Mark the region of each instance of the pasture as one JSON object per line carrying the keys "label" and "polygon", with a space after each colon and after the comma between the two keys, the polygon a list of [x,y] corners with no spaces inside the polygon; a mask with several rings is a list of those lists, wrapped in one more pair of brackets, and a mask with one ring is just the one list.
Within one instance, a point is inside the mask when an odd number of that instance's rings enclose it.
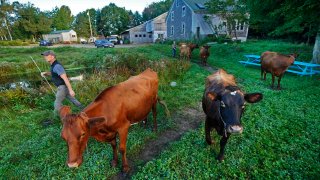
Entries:
{"label": "pasture", "polygon": [[[267,74],[267,81],[260,81],[260,68],[241,65],[238,61],[243,59],[244,54],[260,54],[267,50],[285,53],[300,52],[299,61],[310,61],[313,47],[277,41],[251,41],[240,44],[215,44],[211,46],[208,63],[213,69],[222,68],[236,77],[239,86],[246,92],[262,92],[265,98],[257,104],[248,104],[242,120],[244,131],[241,135],[231,137],[226,147],[225,159],[221,164],[215,159],[219,151],[218,143],[210,146],[205,143],[203,114],[200,104],[204,87],[204,79],[211,73],[199,64],[199,48],[194,51],[190,63],[171,58],[171,46],[158,44],[128,49],[107,49],[55,48],[58,60],[68,69],[91,67],[80,71],[70,71],[71,74],[84,73],[85,81],[72,83],[77,97],[83,104],[88,105],[101,90],[125,80],[131,75],[135,75],[149,67],[158,72],[160,80],[159,95],[167,104],[172,116],[166,117],[163,108],[159,105],[158,132],[152,132],[151,116],[146,129],[139,125],[132,126],[129,131],[127,147],[127,157],[132,160],[130,165],[135,171],[130,175],[132,179],[223,179],[231,178],[249,179],[319,179],[320,158],[319,153],[320,145],[319,98],[320,86],[319,75],[304,77],[286,73],[281,82],[283,90],[279,91],[270,89],[271,75]],[[121,169],[121,160],[117,168],[111,168],[112,151],[110,145],[90,138],[82,166],[76,169],[69,169],[65,163],[67,156],[67,146],[60,136],[61,126],[60,120],[52,113],[54,97],[43,80],[40,85],[29,91],[21,89],[0,90],[0,130],[2,134],[0,138],[0,169],[1,179],[44,179],[55,178],[59,179],[72,178],[109,179],[118,175]],[[38,72],[29,57],[33,56],[44,71],[50,68],[39,54],[47,48],[16,49],[0,48],[0,74],[21,74]],[[151,141],[157,141],[165,131],[179,129],[178,119],[193,123],[192,118],[179,113],[193,109],[194,117],[199,117],[197,128],[190,129],[179,138],[160,149],[152,159],[146,163],[136,158]],[[213,138],[217,143],[219,138],[214,131]],[[169,86],[172,81],[178,82],[176,87]],[[74,107],[74,112],[80,111]]]}

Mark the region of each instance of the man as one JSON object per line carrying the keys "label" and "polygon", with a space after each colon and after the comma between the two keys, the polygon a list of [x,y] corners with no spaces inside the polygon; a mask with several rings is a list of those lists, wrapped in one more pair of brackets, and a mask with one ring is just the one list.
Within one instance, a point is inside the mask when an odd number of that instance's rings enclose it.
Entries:
{"label": "man", "polygon": [[59,112],[60,109],[62,105],[63,99],[67,98],[75,105],[80,108],[82,108],[82,106],[80,102],[74,97],[75,93],[72,88],[70,82],[62,65],[56,60],[56,56],[54,52],[50,50],[42,53],[40,54],[44,56],[44,57],[47,62],[51,64],[50,72],[41,72],[42,77],[46,76],[51,75],[53,83],[57,86],[57,90],[56,97],[54,104],[54,108],[55,112]]}
{"label": "man", "polygon": [[176,55],[176,43],[177,42],[173,41],[172,48],[172,56],[175,57]]}

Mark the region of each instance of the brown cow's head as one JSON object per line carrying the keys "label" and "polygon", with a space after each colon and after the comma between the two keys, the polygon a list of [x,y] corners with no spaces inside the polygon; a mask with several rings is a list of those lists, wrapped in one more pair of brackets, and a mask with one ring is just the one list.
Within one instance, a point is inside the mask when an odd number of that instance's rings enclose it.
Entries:
{"label": "brown cow's head", "polygon": [[244,111],[245,106],[245,102],[254,103],[258,102],[262,99],[262,95],[261,93],[257,93],[245,94],[242,92],[240,90],[237,86],[231,86],[219,92],[216,91],[207,93],[207,97],[214,103],[216,108],[213,113],[217,113],[216,116],[220,118],[221,121],[224,125],[228,133],[234,133],[232,134],[242,133],[243,129],[242,125],[241,124],[241,117]]}
{"label": "brown cow's head", "polygon": [[203,47],[208,50],[211,46],[207,45],[204,45]]}
{"label": "brown cow's head", "polygon": [[83,153],[86,147],[89,138],[90,132],[90,126],[91,126],[97,122],[104,121],[104,117],[94,118],[89,118],[86,114],[82,112],[79,114],[71,114],[71,109],[67,106],[63,106],[60,110],[60,116],[62,120],[63,124],[63,127],[61,133],[61,137],[66,141],[68,148],[68,156],[67,163],[70,168],[77,167],[81,165],[83,160]]}

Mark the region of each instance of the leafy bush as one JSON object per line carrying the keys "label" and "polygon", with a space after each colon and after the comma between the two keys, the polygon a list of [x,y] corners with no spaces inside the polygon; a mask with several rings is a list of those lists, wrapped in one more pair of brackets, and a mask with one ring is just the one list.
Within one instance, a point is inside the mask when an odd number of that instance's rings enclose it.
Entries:
{"label": "leafy bush", "polygon": [[24,42],[20,40],[15,40],[11,41],[0,41],[0,46],[26,46],[30,44],[29,42]]}

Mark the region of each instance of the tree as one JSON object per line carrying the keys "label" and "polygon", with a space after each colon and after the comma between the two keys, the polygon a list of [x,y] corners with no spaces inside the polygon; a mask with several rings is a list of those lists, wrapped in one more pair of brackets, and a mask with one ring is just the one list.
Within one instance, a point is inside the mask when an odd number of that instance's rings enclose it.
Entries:
{"label": "tree", "polygon": [[53,28],[57,30],[64,30],[71,29],[74,17],[72,16],[70,8],[67,6],[64,5],[60,7],[53,16]]}
{"label": "tree", "polygon": [[128,11],[130,22],[129,27],[134,27],[139,25],[143,23],[142,16],[138,11],[137,12],[136,10],[134,14],[131,10],[129,11]]}
{"label": "tree", "polygon": [[[11,41],[12,41],[12,37],[9,27],[8,19],[9,15],[12,11],[13,10],[13,6],[9,4],[9,3],[5,1],[7,0],[1,0],[0,3],[1,1],[0,8],[0,18],[3,22],[8,34]],[[3,34],[3,30],[1,31],[4,36],[5,37],[6,37],[4,33]],[[1,29],[4,27],[0,27]]]}
{"label": "tree", "polygon": [[129,24],[129,15],[127,11],[123,8],[117,7],[114,3],[110,3],[109,5],[102,8],[99,14],[99,20],[98,31],[102,32],[103,34],[104,35],[119,34],[123,31],[127,29]]}
{"label": "tree", "polygon": [[320,32],[318,32],[316,38],[316,40],[314,46],[313,53],[313,57],[311,61],[313,63],[320,64]]}
{"label": "tree", "polygon": [[308,0],[300,1],[302,0],[280,1],[265,1],[249,0],[245,0],[246,3],[250,12],[250,28],[256,31],[272,37],[290,38],[295,41],[304,41],[309,44],[316,35],[320,24],[320,18],[315,18],[320,16],[320,4],[318,0]]}
{"label": "tree", "polygon": [[243,1],[239,0],[209,0],[205,5],[207,9],[209,14],[214,14],[227,21],[227,29],[230,36],[233,32],[236,39],[237,39],[236,30],[237,26],[237,22],[242,23],[248,23],[248,16],[246,6]]}
{"label": "tree", "polygon": [[147,21],[152,19],[168,11],[170,8],[173,2],[173,0],[161,0],[163,1],[155,2],[151,3],[150,5],[145,8],[144,9],[142,13],[142,19],[143,21]]}
{"label": "tree", "polygon": [[21,6],[18,10],[19,16],[17,20],[14,25],[16,28],[20,29],[27,38],[31,38],[34,40],[40,38],[41,34],[50,32],[51,30],[50,25],[51,27],[52,21],[47,17],[46,17],[45,13],[41,12],[39,9],[34,7],[33,4],[29,3]]}
{"label": "tree", "polygon": [[91,9],[80,13],[75,17],[75,20],[73,24],[74,29],[77,33],[79,37],[89,37],[91,36],[89,20],[89,15],[90,17],[90,19],[93,36],[96,36],[96,11],[95,9]]}

